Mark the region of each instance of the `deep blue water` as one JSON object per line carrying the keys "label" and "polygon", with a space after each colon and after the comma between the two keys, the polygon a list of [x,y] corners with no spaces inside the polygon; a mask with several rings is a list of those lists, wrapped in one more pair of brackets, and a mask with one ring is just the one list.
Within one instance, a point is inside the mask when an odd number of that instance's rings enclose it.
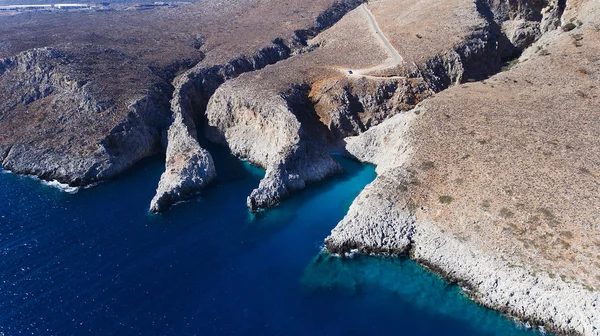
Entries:
{"label": "deep blue water", "polygon": [[310,187],[272,210],[254,217],[245,208],[245,198],[257,184],[263,172],[231,158],[224,150],[213,150],[220,175],[217,182],[197,199],[178,205],[162,216],[149,215],[147,209],[163,167],[160,159],[146,160],[120,178],[70,195],[29,178],[0,172],[0,335],[77,335],[81,334],[124,335],[361,335],[382,334],[405,335],[533,335],[495,312],[480,307],[462,296],[458,288],[443,281],[410,261],[401,259],[361,257],[350,260],[339,260],[320,253],[322,241],[346,212],[353,199],[375,176],[373,168],[339,158],[347,171],[344,175]]}

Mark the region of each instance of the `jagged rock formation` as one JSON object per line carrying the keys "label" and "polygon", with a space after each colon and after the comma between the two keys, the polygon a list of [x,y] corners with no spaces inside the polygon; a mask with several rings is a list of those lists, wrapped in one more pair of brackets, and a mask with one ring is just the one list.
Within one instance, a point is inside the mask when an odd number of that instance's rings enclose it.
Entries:
{"label": "jagged rock formation", "polygon": [[313,85],[309,97],[321,122],[327,126],[333,139],[341,139],[348,136],[357,135],[378,124],[401,111],[409,110],[415,105],[433,93],[422,78],[397,77],[379,78],[366,77],[352,78],[335,78],[319,82]]}
{"label": "jagged rock formation", "polygon": [[598,18],[586,14],[600,12],[596,2],[569,2],[561,19],[563,27],[570,22],[580,22],[578,26],[548,32],[523,53],[518,63],[509,70],[477,83],[470,83],[451,88],[424,101],[413,110],[389,119],[358,136],[346,139],[348,152],[359,160],[376,164],[378,176],[356,199],[348,213],[326,240],[326,249],[342,255],[354,250],[365,253],[405,254],[467,288],[469,295],[482,304],[552,331],[567,334],[600,335],[599,272],[584,265],[598,265],[597,245],[600,240],[597,177],[599,152],[598,97],[600,65],[597,61],[599,43]]}
{"label": "jagged rock formation", "polygon": [[[329,155],[323,132],[319,132],[320,124],[309,110],[306,101],[307,89],[300,87],[293,88],[283,95],[275,97],[270,95],[269,91],[262,91],[258,88],[231,88],[227,82],[211,99],[207,111],[207,117],[210,128],[207,134],[213,141],[226,143],[234,154],[266,169],[266,174],[259,186],[248,198],[248,206],[253,211],[275,205],[292,190],[303,188],[307,182],[318,181],[342,169]],[[231,95],[232,91],[239,95]]]}
{"label": "jagged rock formation", "polygon": [[565,0],[536,1],[507,1],[490,0],[480,2],[489,9],[489,16],[497,23],[502,26],[502,29],[512,44],[518,49],[522,50],[529,46],[544,33],[556,29],[560,27],[560,18],[565,8]]}
{"label": "jagged rock formation", "polygon": [[[196,128],[192,117],[188,114],[189,108],[182,107],[191,104],[184,97],[178,96],[172,102],[173,120],[168,130],[168,143],[166,155],[166,170],[161,176],[155,197],[151,200],[150,211],[155,213],[163,211],[178,201],[184,200],[195,194],[216,177],[215,166],[210,153],[199,145],[196,134]],[[179,85],[175,87],[180,90]]]}

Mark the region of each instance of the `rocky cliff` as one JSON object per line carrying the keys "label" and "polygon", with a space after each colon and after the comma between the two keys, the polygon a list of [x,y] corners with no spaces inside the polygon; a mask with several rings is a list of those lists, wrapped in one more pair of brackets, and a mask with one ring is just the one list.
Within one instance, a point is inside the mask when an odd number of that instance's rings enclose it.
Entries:
{"label": "rocky cliff", "polygon": [[205,107],[214,90],[226,80],[284,59],[303,49],[307,39],[331,25],[361,1],[318,0],[274,5],[267,1],[244,0],[240,1],[210,1],[180,9],[175,8],[146,12],[114,12],[101,14],[69,13],[44,16],[46,20],[30,20],[30,14],[12,16],[0,23],[0,29],[8,33],[0,48],[0,85],[4,88],[0,93],[0,151],[3,168],[19,173],[36,175],[44,179],[55,179],[71,185],[85,185],[114,177],[144,157],[163,152],[165,144],[173,143],[167,152],[169,166],[153,205],[154,210],[165,208],[168,204],[199,190],[212,177],[209,154],[197,145],[196,123],[202,120]]}
{"label": "rocky cliff", "polygon": [[[200,146],[197,139],[197,131],[193,120],[189,113],[189,102],[185,97],[177,96],[171,101],[172,107],[173,119],[168,130],[166,157],[166,170],[161,176],[155,197],[151,200],[150,211],[156,213],[163,211],[175,203],[189,198],[209,183],[216,177],[215,167],[210,153]],[[176,84],[176,91],[181,91],[181,84]]]}
{"label": "rocky cliff", "polygon": [[99,62],[83,71],[79,68],[90,59],[69,48],[43,48],[30,50],[0,61],[1,65],[0,76],[5,98],[2,102],[0,147],[4,148],[2,159],[2,166],[17,173],[37,175],[45,179],[53,179],[73,185],[85,185],[115,176],[140,159],[157,152],[160,148],[160,129],[166,122],[165,105],[168,101],[169,87],[167,83],[142,67],[137,67],[130,58],[116,51],[100,47],[88,46],[94,55],[100,54],[107,57],[107,62],[121,61],[147,74],[145,78],[149,91],[127,92],[127,97],[106,94],[96,84],[93,76],[111,76],[109,71],[99,75],[93,73],[100,68],[113,66],[103,62]]}
{"label": "rocky cliff", "polygon": [[[310,105],[306,103],[307,87],[295,87],[280,96],[272,96],[269,91],[261,93],[260,88],[241,88],[231,89],[228,82],[211,100],[207,109],[208,129],[207,135],[214,141],[227,144],[234,154],[266,169],[266,175],[248,199],[248,206],[253,211],[275,205],[292,190],[303,188],[307,182],[317,181],[337,172],[341,171],[341,167],[329,155],[327,144],[324,137],[323,125],[315,118]],[[239,94],[231,96],[231,91]]]}
{"label": "rocky cliff", "polygon": [[[136,31],[138,44],[80,26],[71,36],[55,27],[45,27],[65,41],[27,40],[12,34],[0,48],[0,158],[4,168],[78,186],[111,178],[144,157],[166,150],[166,166],[150,208],[157,213],[200,192],[217,174],[210,154],[199,145],[200,136],[229,147],[233,154],[267,170],[265,176],[246,201],[251,212],[274,206],[294,191],[342,170],[328,153],[340,150],[357,159],[377,165],[377,178],[359,196],[325,242],[327,251],[343,256],[351,252],[406,255],[464,287],[477,302],[557,333],[599,335],[599,231],[599,83],[600,7],[597,1],[410,0],[380,1],[361,6],[360,0],[291,2],[245,1],[211,1],[189,7],[191,15],[176,11],[163,12],[168,17],[185,18],[178,34],[169,33],[169,23],[156,32]],[[146,22],[131,14],[132,23]],[[145,47],[156,39],[155,50]],[[18,24],[11,31],[24,31]]]}
{"label": "rocky cliff", "polygon": [[[210,65],[210,62],[202,62],[175,79],[179,84],[175,86],[172,114],[189,116],[190,121],[203,126],[205,122],[212,114],[207,112],[204,116],[210,99],[221,84],[244,73],[254,71],[288,58],[298,53],[311,52],[311,48],[306,48],[307,40],[335,23],[348,12],[360,4],[363,0],[344,0],[332,4],[317,16],[312,26],[294,31],[291,35],[276,38],[270,43],[253,54],[234,58],[221,65]],[[322,179],[340,169],[335,161],[323,154],[303,154],[311,151],[303,147],[293,150],[295,159],[286,159],[292,163],[287,172],[267,168],[267,176],[263,181],[271,181],[255,190],[247,205],[254,210],[274,205],[291,190],[302,188],[306,182]],[[206,179],[195,179],[189,175],[185,176],[180,168],[183,164],[181,160],[171,160],[167,158],[164,178],[184,181],[189,188],[199,192],[205,185]],[[151,205],[151,211],[158,212],[163,208],[156,206],[156,202],[166,191],[162,177],[156,195]],[[218,102],[211,107],[226,118],[230,118],[228,114],[233,112],[229,107]],[[184,152],[188,149],[177,148],[182,145],[178,141],[168,141],[167,152]],[[188,164],[194,165],[196,170],[214,171],[211,160],[203,160],[212,167],[203,167],[196,162]],[[223,143],[224,134],[219,135],[215,132],[209,132],[208,138],[214,141]],[[273,164],[259,159],[250,158],[253,162],[265,167]],[[171,133],[179,132],[180,127],[174,122],[170,127],[176,129],[172,132],[169,128],[169,140],[171,139]],[[312,172],[305,174],[299,167],[304,166],[313,166]],[[185,194],[180,196],[171,196],[172,202],[176,199],[185,199]],[[295,93],[290,93],[288,101],[296,100]],[[279,162],[277,165],[288,166],[288,163]],[[321,161],[330,167],[320,167]],[[189,134],[189,138],[196,138],[196,134]],[[170,194],[180,195],[178,191]]]}
{"label": "rocky cliff", "polygon": [[[461,81],[482,78],[501,68],[502,59],[513,51],[497,42],[505,36],[493,28],[495,23],[482,15],[476,5],[467,0],[448,5],[461,12],[461,16],[447,14],[451,24],[461,27],[470,24],[468,29],[445,31],[450,38],[442,44],[414,50],[407,56],[400,55],[401,61],[387,65],[386,45],[362,8],[354,10],[332,27],[309,42],[308,52],[266,68],[228,81],[217,90],[210,100],[206,113],[208,123],[207,134],[211,140],[229,145],[233,153],[266,169],[267,175],[248,198],[248,206],[253,211],[275,205],[291,191],[340,171],[339,167],[328,157],[328,147],[339,148],[345,136],[358,134],[402,111],[406,111],[433,94]],[[420,9],[423,20],[431,22],[437,30],[449,24],[430,11],[426,5]],[[351,26],[360,27],[362,34],[348,35]],[[400,12],[400,8],[388,3],[389,9]],[[398,38],[395,43],[402,45],[404,41]],[[364,58],[365,53],[370,53],[371,58]]]}
{"label": "rocky cliff", "polygon": [[[561,334],[600,335],[599,287],[600,273],[584,265],[598,265],[599,217],[597,206],[600,202],[597,180],[598,162],[598,77],[598,22],[587,13],[598,13],[598,5],[592,2],[567,2],[561,10],[561,29],[548,30],[528,48],[510,69],[482,81],[453,87],[425,100],[412,110],[389,119],[356,137],[347,138],[347,151],[359,160],[376,164],[378,176],[355,200],[348,213],[326,240],[326,249],[341,256],[351,251],[406,255],[464,287],[469,295],[484,305]],[[557,7],[547,3],[540,13],[547,13]]]}

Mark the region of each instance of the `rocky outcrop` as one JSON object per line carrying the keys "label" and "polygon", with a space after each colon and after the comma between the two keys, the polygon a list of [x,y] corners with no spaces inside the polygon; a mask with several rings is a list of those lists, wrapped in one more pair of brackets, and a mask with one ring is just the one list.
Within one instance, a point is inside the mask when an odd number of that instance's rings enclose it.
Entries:
{"label": "rocky outcrop", "polygon": [[[248,56],[242,56],[229,60],[226,64],[210,66],[201,63],[177,78],[173,100],[173,113],[185,115],[199,125],[203,125],[205,121],[204,112],[210,99],[218,88],[226,81],[247,72],[255,71],[299,53],[312,51],[307,46],[307,40],[332,25],[348,12],[363,2],[362,0],[343,0],[335,3],[317,17],[312,27],[295,31],[290,38],[277,38],[269,45]],[[275,205],[292,190],[303,188],[306,182],[322,179],[341,168],[331,158],[318,154],[311,154],[304,159],[288,158],[286,162],[278,163],[281,169],[267,169],[267,175],[257,190],[249,197],[248,206],[254,210]],[[185,181],[188,188],[197,191],[203,188],[210,179],[198,179],[183,176],[181,168],[184,164],[179,160],[171,160],[167,157],[164,179]],[[156,200],[163,199],[160,195],[166,192],[161,177],[161,182],[151,206],[151,211],[158,212],[164,207],[156,206]],[[180,143],[168,141],[167,152],[188,152],[188,148],[173,148],[181,145]],[[213,164],[211,160],[201,160],[190,164],[213,175],[214,167],[200,167],[201,162]],[[167,192],[171,203],[185,196],[178,193]],[[314,167],[305,174],[298,169],[300,163]],[[293,151],[297,157],[307,150],[304,146]],[[169,131],[169,141],[171,138],[171,133],[179,133],[180,126],[172,124],[177,130]],[[192,180],[196,181],[196,186],[192,188]],[[221,108],[217,102],[214,109]],[[214,140],[214,136],[208,138]],[[191,133],[189,136],[195,138]]]}
{"label": "rocky outcrop", "polygon": [[395,77],[384,78],[368,77],[360,77],[356,78],[335,78],[315,83],[311,88],[310,99],[322,123],[326,125],[330,132],[333,139],[341,139],[348,136],[357,135],[378,124],[401,111],[405,111],[412,108],[418,103],[433,93],[421,78]]}
{"label": "rocky outcrop", "polygon": [[[347,138],[346,152],[355,159],[377,165],[377,178],[364,189],[355,200],[343,220],[335,227],[330,236],[326,238],[325,243],[327,250],[333,253],[344,255],[354,250],[364,253],[403,254],[411,248],[415,222],[414,209],[408,209],[414,205],[407,194],[408,185],[418,181],[412,173],[405,169],[412,154],[408,136],[415,113],[411,111],[397,115],[363,133],[359,136]],[[419,110],[418,106],[415,111]]]}
{"label": "rocky outcrop", "polygon": [[280,96],[273,95],[270,91],[261,91],[260,88],[236,87],[235,83],[225,83],[215,94],[210,101],[206,113],[208,122],[207,137],[213,141],[227,144],[233,154],[266,169],[266,174],[257,189],[252,192],[248,199],[248,207],[253,211],[274,206],[291,191],[302,188],[308,183],[320,180],[341,170],[339,164],[330,157],[325,139],[324,127],[316,118],[307,99],[307,87],[295,87]]}
{"label": "rocky outcrop", "polygon": [[[168,85],[159,78],[149,75],[147,83],[151,89],[142,94],[128,94],[129,101],[105,97],[88,74],[77,70],[81,63],[89,61],[67,48],[39,48],[0,61],[3,92],[8,95],[0,108],[2,120],[0,146],[11,149],[3,156],[2,167],[16,173],[36,175],[44,179],[55,180],[72,185],[85,185],[115,176],[142,158],[156,153],[160,146],[160,128],[165,122],[166,95],[169,91]],[[108,55],[109,61],[129,61],[128,57],[112,50],[96,46],[88,50]],[[23,122],[23,114],[38,122]],[[106,65],[98,62],[97,67]]]}
{"label": "rocky outcrop", "polygon": [[210,153],[199,145],[197,138],[195,125],[192,117],[188,114],[190,102],[185,97],[177,96],[172,102],[173,120],[168,130],[168,144],[166,154],[166,170],[161,176],[156,193],[151,202],[150,211],[156,213],[163,211],[175,203],[189,198],[198,192],[216,177],[215,166]]}
{"label": "rocky outcrop", "polygon": [[542,34],[555,29],[561,26],[561,16],[565,8],[565,0],[526,1],[528,0],[512,1],[488,0],[480,0],[479,5],[483,13],[487,13],[488,17],[501,27],[508,39],[516,49],[521,51],[528,47],[539,38]]}

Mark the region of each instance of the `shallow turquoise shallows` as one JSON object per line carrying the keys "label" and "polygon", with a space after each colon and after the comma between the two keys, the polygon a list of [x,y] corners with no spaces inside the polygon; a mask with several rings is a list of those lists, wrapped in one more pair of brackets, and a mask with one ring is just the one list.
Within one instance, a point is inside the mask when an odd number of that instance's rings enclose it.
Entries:
{"label": "shallow turquoise shallows", "polygon": [[480,307],[463,296],[458,288],[445,282],[408,260],[388,258],[357,257],[351,260],[340,260],[320,253],[323,240],[346,212],[353,199],[375,177],[374,168],[339,158],[346,170],[345,174],[297,193],[275,209],[253,216],[245,209],[246,197],[257,184],[263,172],[238,161],[221,149],[213,148],[219,179],[198,198],[175,207],[162,216],[150,215],[147,210],[163,167],[159,159],[146,160],[120,178],[74,194],[67,194],[33,179],[4,172],[0,176],[0,335],[280,335],[517,335],[534,334],[494,312]]}

